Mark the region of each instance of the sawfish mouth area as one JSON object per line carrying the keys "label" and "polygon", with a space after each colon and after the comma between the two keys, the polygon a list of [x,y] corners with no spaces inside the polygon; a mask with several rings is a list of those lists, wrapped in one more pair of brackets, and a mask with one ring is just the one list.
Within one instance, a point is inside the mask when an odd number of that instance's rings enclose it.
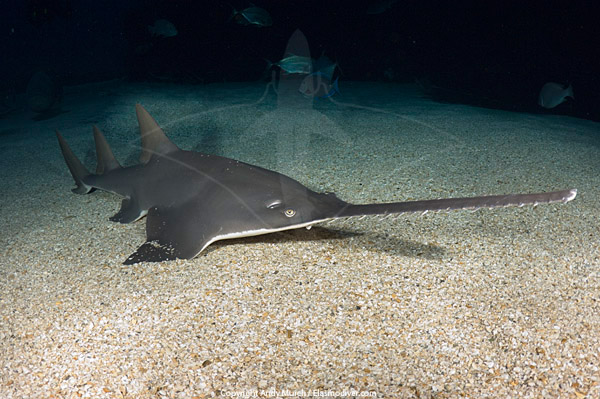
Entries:
{"label": "sawfish mouth area", "polygon": [[[599,268],[600,152],[597,123],[557,115],[513,112],[435,101],[413,84],[350,82],[339,79],[341,95],[308,104],[281,103],[271,88],[265,95],[265,82],[212,84],[191,86],[116,81],[65,89],[62,108],[69,111],[38,122],[19,109],[3,117],[0,138],[0,249],[0,397],[195,397],[226,396],[248,388],[360,390],[377,392],[377,397],[518,397],[575,397],[596,392],[600,314],[598,307]],[[121,197],[98,190],[86,195],[72,194],[73,181],[56,142],[56,127],[88,170],[97,168],[92,126],[96,123],[123,167],[139,164],[140,140],[134,109],[136,101],[142,104],[179,148],[223,156],[282,173],[317,192],[334,192],[343,202],[366,204],[577,189],[577,197],[571,202],[518,207],[346,218],[259,236],[216,241],[194,258],[123,266],[122,262],[146,241],[146,218],[125,225],[108,220],[121,208]]]}

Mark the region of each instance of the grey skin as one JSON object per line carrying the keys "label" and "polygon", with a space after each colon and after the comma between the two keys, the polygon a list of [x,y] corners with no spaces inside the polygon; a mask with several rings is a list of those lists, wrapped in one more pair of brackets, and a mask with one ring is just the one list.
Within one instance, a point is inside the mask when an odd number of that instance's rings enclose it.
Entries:
{"label": "grey skin", "polygon": [[121,208],[110,220],[122,223],[130,223],[147,215],[146,242],[125,260],[125,264],[162,261],[178,258],[192,259],[209,245],[217,240],[251,236],[304,227],[308,228],[314,224],[334,219],[367,215],[382,215],[412,212],[488,208],[559,202],[568,202],[576,197],[576,189],[534,194],[518,194],[360,205],[350,204],[338,198],[332,193],[318,193],[310,190],[297,181],[279,173],[228,158],[180,149],[168,139],[160,127],[141,105],[137,104],[136,109],[142,140],[141,164],[129,167],[120,167],[102,133],[94,126],[98,166],[95,174],[90,173],[73,153],[60,133],[56,132],[62,153],[76,184],[75,193],[86,194],[97,188],[124,196]]}

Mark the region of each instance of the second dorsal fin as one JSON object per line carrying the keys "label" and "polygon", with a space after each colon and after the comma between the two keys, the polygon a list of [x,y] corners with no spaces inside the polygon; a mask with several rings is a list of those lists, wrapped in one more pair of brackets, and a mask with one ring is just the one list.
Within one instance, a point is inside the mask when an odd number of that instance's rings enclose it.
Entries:
{"label": "second dorsal fin", "polygon": [[111,149],[101,131],[94,125],[93,128],[95,142],[97,158],[97,163],[96,174],[100,175],[104,173],[112,170],[121,168],[121,166],[114,156]]}

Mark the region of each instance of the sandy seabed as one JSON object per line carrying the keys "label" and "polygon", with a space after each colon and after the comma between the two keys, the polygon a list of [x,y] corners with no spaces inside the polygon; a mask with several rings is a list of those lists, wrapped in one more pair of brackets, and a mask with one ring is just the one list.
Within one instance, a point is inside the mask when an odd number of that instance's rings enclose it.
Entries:
{"label": "sandy seabed", "polygon": [[[271,90],[264,98],[264,83],[184,86],[111,82],[67,89],[61,115],[35,122],[29,112],[17,112],[0,121],[0,398],[167,398],[331,396],[393,398],[600,398],[600,172],[600,124],[551,114],[526,114],[431,102],[411,86],[345,82],[341,97],[293,106],[278,102]],[[126,166],[137,163],[139,140],[134,104],[142,103],[179,147],[226,156],[281,172],[317,191],[331,191],[353,204],[578,188],[578,197],[570,203],[530,207],[341,220],[306,229],[213,244],[195,259],[125,266],[121,264],[145,239],[145,221],[122,225],[107,220],[119,209],[120,197],[102,191],[83,196],[70,193],[73,183],[53,133],[58,127],[88,168],[96,167],[91,126],[95,124],[104,132],[117,158]]]}

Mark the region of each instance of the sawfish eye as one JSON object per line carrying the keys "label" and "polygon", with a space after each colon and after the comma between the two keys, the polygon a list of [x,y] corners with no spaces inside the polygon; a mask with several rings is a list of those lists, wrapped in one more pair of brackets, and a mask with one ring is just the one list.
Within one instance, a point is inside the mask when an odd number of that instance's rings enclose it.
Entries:
{"label": "sawfish eye", "polygon": [[286,217],[293,217],[296,213],[296,211],[292,209],[286,209],[284,213]]}

